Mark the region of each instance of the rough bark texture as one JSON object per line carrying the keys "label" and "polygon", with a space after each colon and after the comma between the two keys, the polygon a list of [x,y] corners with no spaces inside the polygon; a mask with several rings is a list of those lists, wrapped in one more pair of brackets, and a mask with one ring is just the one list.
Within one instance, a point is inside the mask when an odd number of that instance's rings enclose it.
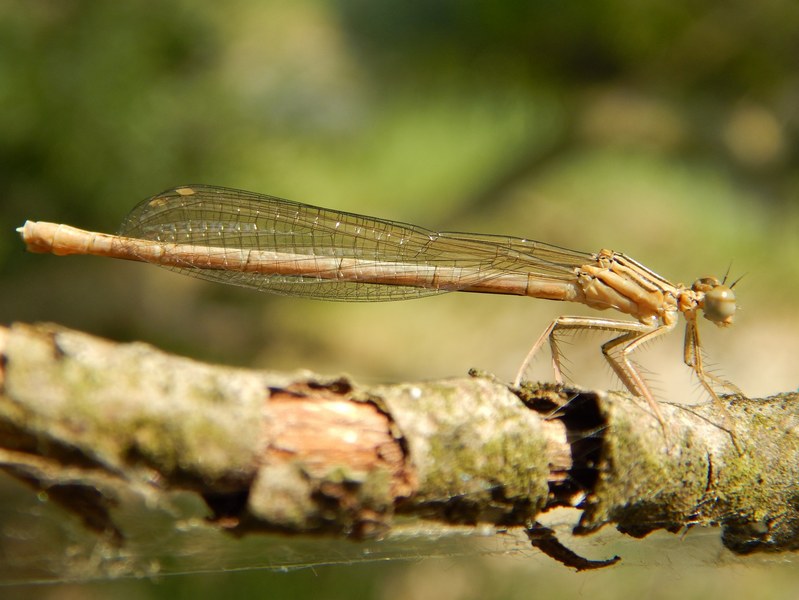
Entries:
{"label": "rough bark texture", "polygon": [[[124,496],[188,490],[202,497],[218,527],[235,534],[270,532],[369,539],[386,535],[398,516],[409,515],[450,524],[527,528],[532,543],[554,557],[568,550],[552,550],[553,537],[535,521],[540,514],[560,505],[583,509],[575,534],[589,534],[609,523],[638,538],[658,529],[673,531],[696,525],[721,525],[724,545],[737,554],[799,548],[799,450],[797,393],[762,399],[725,397],[727,407],[662,405],[669,435],[640,401],[621,394],[531,384],[516,391],[486,376],[368,387],[343,377],[329,378],[307,372],[277,373],[208,365],[166,354],[142,343],[118,344],[51,325],[16,324],[0,330],[0,468],[41,492],[81,519],[84,527],[123,546],[126,534],[115,521],[114,508]],[[723,425],[733,422],[736,443]],[[593,565],[564,561],[579,570]]]}

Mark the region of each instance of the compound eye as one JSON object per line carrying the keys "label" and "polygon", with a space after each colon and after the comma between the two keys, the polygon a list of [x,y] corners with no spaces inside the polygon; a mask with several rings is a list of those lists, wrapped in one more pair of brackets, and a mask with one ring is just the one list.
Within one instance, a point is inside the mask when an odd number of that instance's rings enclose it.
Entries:
{"label": "compound eye", "polygon": [[734,293],[731,288],[724,285],[717,285],[705,293],[703,307],[704,317],[720,326],[726,326],[732,324],[736,308],[736,302]]}

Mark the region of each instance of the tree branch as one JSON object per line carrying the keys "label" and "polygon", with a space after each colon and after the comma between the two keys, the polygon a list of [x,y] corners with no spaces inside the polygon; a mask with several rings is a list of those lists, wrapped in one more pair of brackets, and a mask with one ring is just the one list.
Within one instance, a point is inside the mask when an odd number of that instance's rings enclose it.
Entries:
{"label": "tree branch", "polygon": [[[321,535],[363,539],[385,536],[398,517],[408,515],[449,524],[524,527],[534,545],[576,569],[604,566],[615,561],[588,561],[565,549],[537,519],[541,513],[562,505],[583,510],[575,534],[589,534],[608,524],[638,538],[660,528],[673,532],[696,525],[721,525],[723,544],[737,554],[798,548],[799,446],[797,393],[759,399],[725,397],[726,411],[712,404],[689,407],[665,404],[661,408],[669,426],[668,437],[642,403],[624,393],[591,391],[547,385],[527,385],[516,391],[486,376],[364,387],[345,377],[329,378],[308,372],[280,373],[208,365],[167,354],[142,343],[118,344],[52,325],[15,324],[0,331],[0,468],[76,514],[86,528],[123,547],[126,535],[113,513],[121,497],[188,490],[202,497],[216,526],[236,535],[257,532]],[[734,419],[738,451],[722,425]]]}

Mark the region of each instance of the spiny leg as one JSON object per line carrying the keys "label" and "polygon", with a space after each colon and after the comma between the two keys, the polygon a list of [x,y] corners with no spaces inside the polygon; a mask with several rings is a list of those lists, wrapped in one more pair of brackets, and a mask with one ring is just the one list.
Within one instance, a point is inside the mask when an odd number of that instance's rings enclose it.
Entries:
{"label": "spiny leg", "polygon": [[[601,349],[604,357],[613,371],[626,388],[635,395],[646,399],[647,403],[652,405],[647,395],[651,396],[647,387],[643,382],[642,378],[630,361],[623,356],[624,347],[630,342],[636,339],[642,334],[635,332],[630,332],[614,338],[602,344]],[[611,353],[620,346],[623,346],[619,352],[622,357],[618,359]]]}
{"label": "spiny leg", "polygon": [[[589,317],[560,317],[554,321],[548,330],[555,378],[558,383],[562,382],[561,355],[556,336],[557,332],[561,330],[571,330],[575,331],[584,330],[624,332],[618,339],[629,337],[633,339],[652,328],[642,323]],[[622,382],[633,394],[640,395],[626,377],[621,377]]]}
{"label": "spiny leg", "polygon": [[[622,336],[613,339],[609,344],[632,340],[651,331],[653,327],[637,322],[625,321],[588,317],[574,317],[564,316],[556,319],[546,328],[533,345],[521,365],[514,381],[515,386],[519,385],[531,361],[546,341],[549,340],[552,357],[552,365],[555,379],[558,383],[562,383],[561,355],[556,338],[557,332],[561,330],[598,330],[616,332],[621,332]],[[619,371],[613,360],[609,359],[611,365],[626,387],[635,395],[644,395],[637,388],[633,378],[629,377],[626,371]]]}
{"label": "spiny leg", "polygon": [[739,388],[732,383],[704,369],[701,347],[698,328],[695,321],[688,319],[686,325],[684,349],[684,360],[685,364],[693,369],[702,385],[715,401],[721,402],[718,396],[708,380],[711,380],[716,384],[729,389],[738,394],[743,394]]}
{"label": "spiny leg", "polygon": [[695,320],[687,317],[684,346],[684,363],[693,369],[700,383],[710,396],[713,402],[722,414],[725,421],[725,426],[714,424],[729,434],[736,449],[741,453],[742,451],[738,443],[734,419],[711,384],[711,380],[719,385],[733,389],[737,394],[743,394],[735,385],[711,373],[705,372],[703,364],[698,329]]}
{"label": "spiny leg", "polygon": [[[545,330],[539,337],[528,352],[520,366],[513,383],[513,387],[519,387],[526,371],[535,356],[545,341],[550,338],[557,324],[560,319],[555,319]],[[557,383],[562,383],[562,379],[559,370],[559,362],[555,359],[553,353],[553,369],[555,373],[555,379]]]}
{"label": "spiny leg", "polygon": [[[634,394],[644,398],[658,420],[665,435],[668,436],[668,428],[658,403],[651,392],[643,377],[630,359],[631,354],[641,345],[665,334],[672,330],[675,325],[671,324],[654,328],[640,333],[635,331],[626,333],[602,345],[602,351],[610,366],[629,390]],[[621,346],[618,360],[611,353],[617,346]]]}
{"label": "spiny leg", "polygon": [[[560,352],[555,339],[556,332],[560,330],[595,330],[618,332],[625,334],[634,334],[633,337],[650,332],[653,328],[648,325],[638,322],[588,317],[578,317],[564,316],[556,319],[546,328],[536,341],[526,356],[520,367],[514,380],[514,386],[518,386],[522,379],[533,358],[543,345],[549,339],[552,352],[552,364],[555,378],[558,383],[562,383],[562,377],[560,365]],[[636,396],[642,394],[629,384],[627,378],[623,376],[622,381]]]}
{"label": "spiny leg", "polygon": [[[555,336],[559,330],[597,330],[617,332],[623,334],[603,344],[602,351],[611,367],[628,390],[636,396],[645,398],[664,432],[668,436],[666,423],[658,404],[642,377],[628,357],[641,343],[663,335],[672,329],[674,325],[665,325],[655,328],[645,323],[588,317],[560,317],[551,323],[536,341],[521,365],[513,385],[518,387],[532,359],[548,338],[552,353],[552,362],[555,379],[558,383],[562,382],[560,363],[560,353]],[[622,346],[620,359],[616,359],[611,353],[617,346]]]}

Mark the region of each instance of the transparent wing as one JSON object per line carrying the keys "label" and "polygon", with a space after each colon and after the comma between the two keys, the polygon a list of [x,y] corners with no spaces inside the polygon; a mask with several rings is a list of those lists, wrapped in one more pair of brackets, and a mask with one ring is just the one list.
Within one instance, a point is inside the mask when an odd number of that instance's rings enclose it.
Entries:
{"label": "transparent wing", "polygon": [[398,300],[463,289],[513,272],[553,280],[574,280],[574,269],[591,261],[591,255],[525,239],[503,236],[448,232],[439,233],[408,224],[326,209],[254,193],[212,186],[194,185],[172,189],[140,203],[125,219],[120,230],[121,235],[166,243],[192,244],[198,247],[274,250],[307,256],[309,261],[325,258],[350,258],[404,265],[406,269],[438,267],[457,268],[462,274],[453,286],[430,288],[351,281],[319,276],[275,274],[203,269],[186,265],[166,267],[195,277],[282,294],[334,300]]}

